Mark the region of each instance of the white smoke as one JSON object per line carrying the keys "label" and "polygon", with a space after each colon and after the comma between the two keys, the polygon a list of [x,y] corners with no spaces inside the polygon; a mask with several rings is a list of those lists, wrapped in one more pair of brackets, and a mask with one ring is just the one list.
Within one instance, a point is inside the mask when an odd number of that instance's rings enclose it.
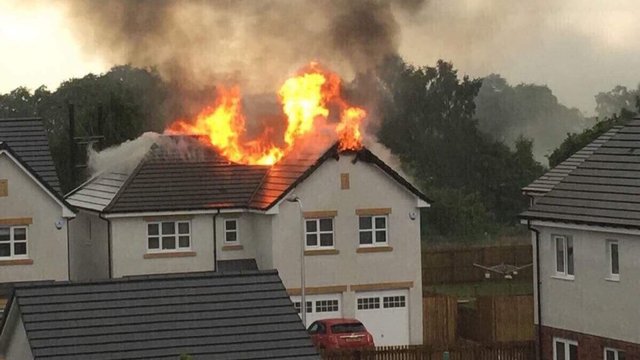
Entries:
{"label": "white smoke", "polygon": [[127,173],[131,173],[147,153],[153,144],[158,142],[161,137],[160,134],[153,132],[146,132],[136,139],[126,141],[120,144],[103,150],[98,152],[91,148],[88,150],[88,166],[92,176],[106,171]]}

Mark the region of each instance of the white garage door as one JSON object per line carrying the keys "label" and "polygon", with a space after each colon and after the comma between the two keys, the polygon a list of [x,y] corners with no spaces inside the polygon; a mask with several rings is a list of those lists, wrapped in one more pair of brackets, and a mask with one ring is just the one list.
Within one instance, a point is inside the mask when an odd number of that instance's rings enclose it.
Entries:
{"label": "white garage door", "polygon": [[[311,295],[305,295],[307,305],[306,322],[307,327],[312,323],[317,320],[331,318],[342,318],[342,295],[340,292],[335,294]],[[294,306],[299,312],[300,306],[300,296],[294,296],[290,298],[294,304]]]}
{"label": "white garage door", "polygon": [[393,290],[391,291],[361,292],[356,293],[356,319],[360,320],[374,337],[375,346],[409,345],[409,331],[408,290]]}

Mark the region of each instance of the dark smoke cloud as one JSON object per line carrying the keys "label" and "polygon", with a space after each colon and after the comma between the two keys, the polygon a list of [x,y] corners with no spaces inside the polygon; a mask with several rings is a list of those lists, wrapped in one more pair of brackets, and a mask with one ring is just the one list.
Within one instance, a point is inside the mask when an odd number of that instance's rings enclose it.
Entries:
{"label": "dark smoke cloud", "polygon": [[182,88],[203,86],[228,81],[247,86],[254,92],[273,91],[283,78],[311,60],[318,60],[347,77],[375,66],[386,56],[397,53],[400,28],[396,18],[399,13],[405,16],[420,9],[425,0],[394,1],[390,0],[260,0],[223,0],[214,1],[192,0],[122,0],[100,1],[70,0],[66,3],[72,31],[88,52],[96,53],[113,63],[130,63],[136,66],[156,66],[167,80],[181,83]]}

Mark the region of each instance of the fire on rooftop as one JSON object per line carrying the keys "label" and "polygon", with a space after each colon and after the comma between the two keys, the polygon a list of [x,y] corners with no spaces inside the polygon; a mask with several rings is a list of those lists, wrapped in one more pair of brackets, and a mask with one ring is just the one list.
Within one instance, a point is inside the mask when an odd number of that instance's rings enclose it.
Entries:
{"label": "fire on rooftop", "polygon": [[[364,109],[350,105],[341,95],[341,80],[338,75],[323,68],[318,63],[311,63],[296,75],[286,80],[279,89],[278,96],[286,121],[286,130],[279,142],[272,137],[273,129],[269,127],[265,128],[261,135],[253,139],[245,139],[245,118],[241,104],[241,95],[238,87],[225,88],[219,86],[215,102],[201,111],[194,120],[177,120],[164,131],[168,134],[184,134],[203,135],[207,142],[219,150],[221,154],[233,162],[247,164],[272,165],[293,149],[297,141],[306,136],[332,137],[333,142],[338,139],[340,150],[358,150],[362,145],[361,125],[367,113]],[[335,116],[338,121],[328,121]]]}

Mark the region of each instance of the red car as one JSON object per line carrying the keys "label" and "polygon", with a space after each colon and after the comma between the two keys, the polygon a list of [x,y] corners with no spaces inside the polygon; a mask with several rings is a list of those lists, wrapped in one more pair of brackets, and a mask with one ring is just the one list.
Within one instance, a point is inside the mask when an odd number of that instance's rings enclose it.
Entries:
{"label": "red car", "polygon": [[308,331],[315,346],[321,349],[347,349],[375,347],[372,335],[368,332],[363,324],[359,321],[355,319],[335,318],[337,319],[326,319],[315,321],[309,326]]}

